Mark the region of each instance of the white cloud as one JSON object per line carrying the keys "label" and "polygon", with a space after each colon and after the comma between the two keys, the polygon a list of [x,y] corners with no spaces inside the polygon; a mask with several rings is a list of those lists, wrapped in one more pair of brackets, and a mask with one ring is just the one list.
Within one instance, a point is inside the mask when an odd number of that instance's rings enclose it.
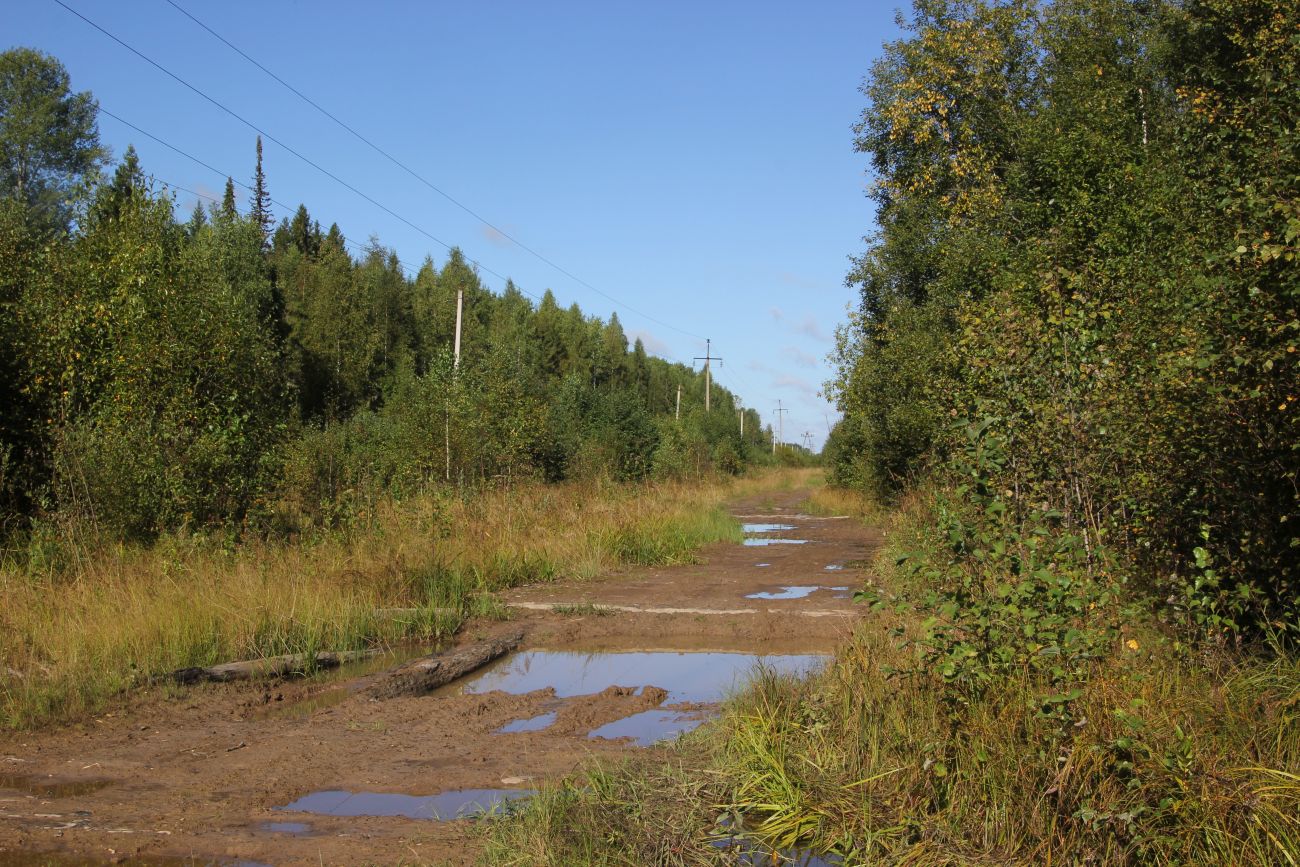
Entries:
{"label": "white cloud", "polygon": [[810,314],[805,316],[793,330],[797,333],[807,336],[819,341],[825,342],[830,340],[821,327],[813,316]]}
{"label": "white cloud", "polygon": [[818,363],[818,358],[793,346],[787,346],[780,351],[783,357],[798,367],[815,368]]}

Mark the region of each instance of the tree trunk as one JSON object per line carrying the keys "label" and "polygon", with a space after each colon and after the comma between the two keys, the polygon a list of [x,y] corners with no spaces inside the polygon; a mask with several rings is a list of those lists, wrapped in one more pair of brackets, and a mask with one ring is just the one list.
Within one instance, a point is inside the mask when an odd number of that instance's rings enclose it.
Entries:
{"label": "tree trunk", "polygon": [[375,699],[384,699],[425,694],[473,671],[515,649],[523,641],[522,629],[509,634],[474,644],[443,654],[425,657],[402,664],[384,675],[375,683],[364,690],[364,694]]}

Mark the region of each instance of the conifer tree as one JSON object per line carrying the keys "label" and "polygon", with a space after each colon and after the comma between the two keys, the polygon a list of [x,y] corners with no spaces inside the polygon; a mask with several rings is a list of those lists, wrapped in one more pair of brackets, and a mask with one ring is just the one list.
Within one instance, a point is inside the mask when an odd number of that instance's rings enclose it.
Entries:
{"label": "conifer tree", "polygon": [[274,221],[271,210],[271,200],[267,189],[262,160],[262,142],[259,134],[256,140],[256,166],[253,187],[250,202],[250,216],[261,231],[264,252],[269,242],[274,225]]}
{"label": "conifer tree", "polygon": [[221,213],[228,219],[234,219],[237,215],[237,211],[233,180],[232,178],[228,177],[221,205]]}

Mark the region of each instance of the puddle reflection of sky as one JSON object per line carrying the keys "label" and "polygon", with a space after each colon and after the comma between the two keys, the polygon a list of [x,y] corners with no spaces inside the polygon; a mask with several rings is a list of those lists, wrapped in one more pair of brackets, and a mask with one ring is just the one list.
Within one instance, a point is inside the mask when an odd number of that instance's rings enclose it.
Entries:
{"label": "puddle reflection of sky", "polygon": [[587,652],[534,650],[516,653],[487,668],[464,685],[463,692],[477,694],[498,690],[519,695],[553,686],[558,697],[570,697],[597,693],[611,686],[657,686],[669,692],[668,702],[716,702],[743,685],[756,666],[763,665],[781,673],[802,674],[820,667],[829,657],[819,654],[773,655],[766,656],[729,652]]}

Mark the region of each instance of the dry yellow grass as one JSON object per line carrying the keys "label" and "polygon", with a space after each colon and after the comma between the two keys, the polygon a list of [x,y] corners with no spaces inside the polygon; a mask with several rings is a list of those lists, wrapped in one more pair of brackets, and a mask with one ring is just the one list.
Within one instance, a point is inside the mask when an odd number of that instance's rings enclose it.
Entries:
{"label": "dry yellow grass", "polygon": [[[529,581],[593,576],[618,564],[682,562],[707,541],[739,537],[736,525],[720,506],[726,498],[762,487],[789,486],[806,480],[786,472],[731,482],[626,486],[604,483],[525,486],[462,497],[441,495],[385,504],[360,518],[361,526],[307,543],[249,542],[228,551],[209,541],[170,537],[148,547],[111,546],[71,558],[81,566],[59,574],[41,574],[7,564],[0,572],[0,724],[20,728],[79,716],[102,705],[107,698],[177,668],[272,654],[372,646],[409,638],[436,638],[453,632],[465,616],[493,609],[487,591]],[[376,608],[413,607],[422,613],[397,620],[376,615]]]}

